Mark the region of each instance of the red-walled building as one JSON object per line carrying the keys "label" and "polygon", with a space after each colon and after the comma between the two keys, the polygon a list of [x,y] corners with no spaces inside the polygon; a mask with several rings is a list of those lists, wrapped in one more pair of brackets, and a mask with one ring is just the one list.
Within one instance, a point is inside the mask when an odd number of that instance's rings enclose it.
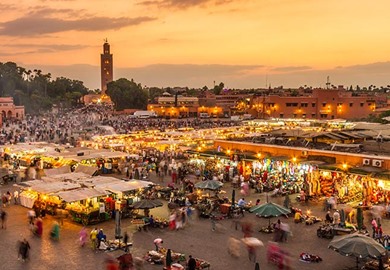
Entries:
{"label": "red-walled building", "polygon": [[314,89],[307,93],[299,93],[298,96],[279,95],[271,94],[267,96],[258,96],[253,98],[251,102],[252,113],[259,118],[288,118],[325,119],[357,119],[366,117],[374,113],[377,107],[384,106],[387,101],[386,97],[371,95],[354,95],[352,91],[347,91],[341,87],[334,89]]}

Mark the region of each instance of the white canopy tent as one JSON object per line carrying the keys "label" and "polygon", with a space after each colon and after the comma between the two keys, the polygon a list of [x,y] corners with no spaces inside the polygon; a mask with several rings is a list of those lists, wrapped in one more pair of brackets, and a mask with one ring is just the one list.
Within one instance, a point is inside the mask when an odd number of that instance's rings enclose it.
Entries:
{"label": "white canopy tent", "polygon": [[104,196],[108,194],[104,190],[92,188],[79,188],[81,189],[70,190],[58,192],[56,194],[52,194],[57,196],[66,202],[72,202],[79,201],[96,197]]}

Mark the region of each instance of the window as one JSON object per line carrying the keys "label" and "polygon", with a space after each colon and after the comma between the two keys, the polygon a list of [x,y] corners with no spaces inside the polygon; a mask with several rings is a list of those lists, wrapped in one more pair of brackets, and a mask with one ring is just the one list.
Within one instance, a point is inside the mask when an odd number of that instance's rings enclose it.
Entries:
{"label": "window", "polygon": [[364,105],[364,103],[360,103],[360,106],[363,107]]}
{"label": "window", "polygon": [[342,106],[344,104],[340,103],[337,103],[337,106]]}
{"label": "window", "polygon": [[286,107],[298,107],[298,103],[286,103]]}
{"label": "window", "polygon": [[349,103],[349,106],[352,107],[353,107],[353,103]]}
{"label": "window", "polygon": [[320,118],[327,118],[327,114],[322,114],[321,113]]}
{"label": "window", "polygon": [[316,103],[312,103],[312,106],[313,108],[316,107]]}
{"label": "window", "polygon": [[293,114],[293,118],[296,118],[297,116],[297,114]]}
{"label": "window", "polygon": [[312,118],[316,118],[316,114],[312,114],[311,116]]}
{"label": "window", "polygon": [[280,118],[284,118],[284,114],[280,114],[279,118],[280,116]]}
{"label": "window", "polygon": [[306,118],[306,114],[302,114],[302,118]]}
{"label": "window", "polygon": [[308,107],[308,103],[301,103],[301,107]]}
{"label": "window", "polygon": [[326,107],[326,103],[322,103],[322,107]]}

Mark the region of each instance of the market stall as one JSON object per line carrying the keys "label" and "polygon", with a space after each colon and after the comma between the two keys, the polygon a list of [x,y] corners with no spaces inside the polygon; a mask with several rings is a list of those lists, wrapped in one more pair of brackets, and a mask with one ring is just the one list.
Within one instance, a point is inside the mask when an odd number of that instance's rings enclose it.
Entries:
{"label": "market stall", "polygon": [[106,207],[111,211],[115,209],[117,203],[119,203],[120,210],[123,212],[123,217],[128,217],[132,216],[133,209],[131,206],[133,203],[139,201],[143,196],[145,189],[153,185],[153,183],[148,181],[136,180],[124,181],[120,180],[116,182],[113,182],[96,184],[96,187],[107,191],[111,194],[106,200]]}
{"label": "market stall", "polygon": [[32,181],[25,182],[26,189],[21,192],[19,196],[20,200],[22,206],[29,208],[45,209],[51,212],[51,208],[58,204],[62,203],[54,198],[53,198],[52,194],[61,191],[70,190],[80,188],[80,185],[66,182],[45,182],[41,180],[36,180]]}
{"label": "market stall", "polygon": [[78,189],[58,192],[54,195],[59,197],[63,201],[67,203],[65,208],[69,213],[73,221],[80,223],[84,225],[93,224],[103,221],[107,220],[111,217],[105,210],[104,204],[102,203],[103,199],[107,194],[107,192],[103,190],[94,188],[80,188]]}

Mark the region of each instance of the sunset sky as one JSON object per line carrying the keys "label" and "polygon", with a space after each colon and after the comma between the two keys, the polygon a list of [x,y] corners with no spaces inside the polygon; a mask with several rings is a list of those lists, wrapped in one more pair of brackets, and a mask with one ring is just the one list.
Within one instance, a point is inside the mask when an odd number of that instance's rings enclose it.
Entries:
{"label": "sunset sky", "polygon": [[201,87],[205,85],[212,87],[213,83],[223,81],[227,87],[236,88],[275,86],[296,87],[303,85],[324,86],[328,75],[333,84],[356,85],[390,85],[390,0],[367,1],[357,0],[184,0],[24,0],[17,1],[0,0],[1,17],[0,22],[0,62],[12,61],[23,67],[40,68],[45,73],[51,72],[54,76],[64,76],[84,81],[86,86],[94,89],[99,87],[99,75],[100,55],[104,38],[108,38],[114,58],[114,79],[125,77],[149,86],[178,86]]}

